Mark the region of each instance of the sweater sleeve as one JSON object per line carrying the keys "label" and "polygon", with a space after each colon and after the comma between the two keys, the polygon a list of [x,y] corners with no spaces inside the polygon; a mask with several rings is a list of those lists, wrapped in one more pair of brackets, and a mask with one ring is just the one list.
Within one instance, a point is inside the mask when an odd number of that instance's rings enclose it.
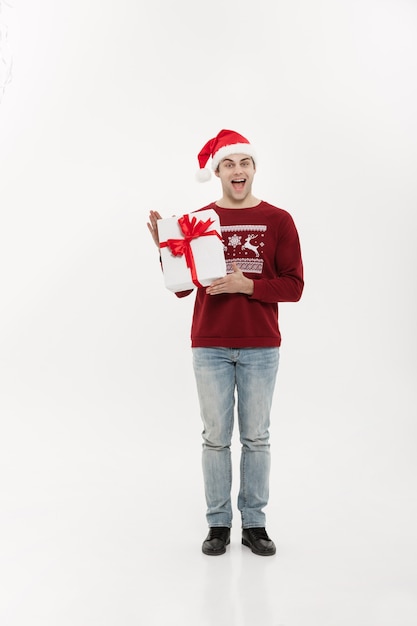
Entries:
{"label": "sweater sleeve", "polygon": [[292,217],[288,213],[286,219],[279,229],[273,263],[270,273],[270,277],[265,275],[260,278],[254,278],[254,289],[253,293],[249,298],[268,303],[277,302],[296,302],[300,300],[304,288],[303,267],[300,244],[298,233]]}
{"label": "sweater sleeve", "polygon": [[180,292],[175,292],[175,294],[178,298],[182,298],[186,297],[192,293],[193,293],[194,289],[188,289],[190,290],[178,291]]}

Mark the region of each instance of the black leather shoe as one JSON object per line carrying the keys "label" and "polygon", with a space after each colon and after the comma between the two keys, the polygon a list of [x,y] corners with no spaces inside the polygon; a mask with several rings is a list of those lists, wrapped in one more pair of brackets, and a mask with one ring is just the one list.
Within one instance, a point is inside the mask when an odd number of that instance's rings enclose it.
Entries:
{"label": "black leather shoe", "polygon": [[230,528],[226,527],[211,527],[207,537],[203,543],[202,548],[203,553],[207,555],[220,555],[226,553],[226,547],[230,542]]}
{"label": "black leather shoe", "polygon": [[242,530],[242,544],[250,548],[254,554],[264,556],[274,555],[276,552],[276,547],[273,541],[269,537],[265,528],[247,528]]}

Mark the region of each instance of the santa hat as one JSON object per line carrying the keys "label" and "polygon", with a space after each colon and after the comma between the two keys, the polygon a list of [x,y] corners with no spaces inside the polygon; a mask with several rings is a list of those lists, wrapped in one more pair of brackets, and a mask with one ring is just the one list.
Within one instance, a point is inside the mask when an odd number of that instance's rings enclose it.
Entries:
{"label": "santa hat", "polygon": [[247,139],[235,131],[229,130],[221,130],[218,135],[207,142],[198,155],[198,159],[200,170],[196,172],[196,177],[199,182],[205,182],[209,180],[211,176],[211,171],[205,166],[211,156],[212,162],[211,166],[213,170],[216,170],[221,160],[232,154],[243,153],[255,158],[255,153],[253,148]]}

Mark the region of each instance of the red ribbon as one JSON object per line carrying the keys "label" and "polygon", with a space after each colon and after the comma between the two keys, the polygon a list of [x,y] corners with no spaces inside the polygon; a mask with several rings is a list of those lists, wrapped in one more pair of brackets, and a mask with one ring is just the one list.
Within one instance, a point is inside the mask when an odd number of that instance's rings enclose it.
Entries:
{"label": "red ribbon", "polygon": [[185,256],[186,266],[190,269],[192,282],[198,287],[202,287],[198,280],[193,253],[191,247],[191,241],[202,236],[217,235],[221,240],[221,237],[216,230],[206,230],[215,222],[210,218],[204,222],[201,220],[197,222],[197,217],[193,216],[191,220],[188,214],[178,218],[178,223],[184,235],[183,239],[170,239],[160,244],[160,248],[168,247],[174,256]]}

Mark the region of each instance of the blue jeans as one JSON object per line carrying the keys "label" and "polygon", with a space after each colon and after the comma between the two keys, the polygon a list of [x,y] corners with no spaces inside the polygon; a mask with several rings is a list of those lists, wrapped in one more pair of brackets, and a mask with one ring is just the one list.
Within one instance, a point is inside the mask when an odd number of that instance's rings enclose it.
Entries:
{"label": "blue jeans", "polygon": [[270,452],[269,436],[270,414],[279,360],[279,348],[192,348],[193,362],[203,426],[203,449],[202,460],[204,484],[207,507],[207,520],[210,527],[217,526],[232,527],[231,489],[232,475],[231,445],[234,421],[235,391],[237,396],[237,412],[241,446],[240,475],[240,486],[238,498],[238,508],[241,514],[242,528],[265,527],[265,515],[262,509],[268,504],[269,494]]}

